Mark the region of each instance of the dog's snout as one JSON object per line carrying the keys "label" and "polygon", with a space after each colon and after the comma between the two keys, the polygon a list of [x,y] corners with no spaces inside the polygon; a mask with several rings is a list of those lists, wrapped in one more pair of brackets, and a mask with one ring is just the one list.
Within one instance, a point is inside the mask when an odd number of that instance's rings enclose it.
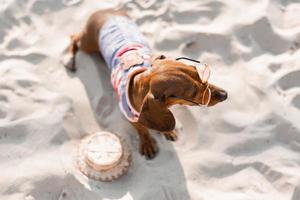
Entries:
{"label": "dog's snout", "polygon": [[226,100],[228,95],[226,91],[220,91],[219,94],[219,99],[223,101]]}
{"label": "dog's snout", "polygon": [[216,98],[221,101],[223,101],[227,99],[228,95],[226,91],[222,90],[220,91],[218,91],[214,93],[215,98]]}

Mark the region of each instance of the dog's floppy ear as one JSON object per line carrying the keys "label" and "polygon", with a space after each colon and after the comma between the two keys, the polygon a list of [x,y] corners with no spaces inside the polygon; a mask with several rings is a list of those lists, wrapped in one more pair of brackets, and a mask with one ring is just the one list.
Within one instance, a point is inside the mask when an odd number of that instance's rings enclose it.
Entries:
{"label": "dog's floppy ear", "polygon": [[162,132],[171,131],[175,128],[175,119],[173,115],[170,110],[166,107],[162,99],[157,98],[150,92],[148,92],[143,101],[143,102],[139,117],[138,122],[147,127],[151,129],[157,130]]}

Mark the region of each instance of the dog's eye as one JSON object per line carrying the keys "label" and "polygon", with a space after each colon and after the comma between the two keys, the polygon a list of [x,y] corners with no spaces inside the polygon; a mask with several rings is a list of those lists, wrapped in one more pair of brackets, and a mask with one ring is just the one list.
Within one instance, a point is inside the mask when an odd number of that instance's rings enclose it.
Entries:
{"label": "dog's eye", "polygon": [[192,98],[196,97],[198,92],[197,89],[194,89],[192,93],[191,98]]}
{"label": "dog's eye", "polygon": [[163,55],[160,55],[160,56],[156,58],[161,60],[166,58],[167,57]]}

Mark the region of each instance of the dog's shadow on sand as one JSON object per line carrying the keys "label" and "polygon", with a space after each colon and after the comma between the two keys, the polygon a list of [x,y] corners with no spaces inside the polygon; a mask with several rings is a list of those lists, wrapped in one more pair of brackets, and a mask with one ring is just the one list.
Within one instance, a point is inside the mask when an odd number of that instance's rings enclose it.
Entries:
{"label": "dog's shadow on sand", "polygon": [[84,86],[90,102],[96,120],[103,129],[109,131],[116,133],[123,137],[129,145],[132,150],[133,161],[128,173],[119,179],[109,183],[105,183],[97,181],[89,180],[88,185],[92,191],[84,190],[86,192],[98,193],[100,197],[110,199],[118,199],[128,195],[128,199],[141,200],[145,199],[149,200],[156,199],[163,200],[168,199],[177,200],[186,200],[190,199],[187,188],[187,185],[183,169],[172,143],[154,131],[150,134],[156,138],[160,151],[154,160],[147,160],[138,153],[138,136],[135,129],[132,126],[122,115],[119,109],[115,94],[110,83],[110,73],[106,65],[102,59],[98,54],[90,55],[80,52],[76,55],[76,64],[77,70],[75,73],[67,72],[70,78],[79,78]]}

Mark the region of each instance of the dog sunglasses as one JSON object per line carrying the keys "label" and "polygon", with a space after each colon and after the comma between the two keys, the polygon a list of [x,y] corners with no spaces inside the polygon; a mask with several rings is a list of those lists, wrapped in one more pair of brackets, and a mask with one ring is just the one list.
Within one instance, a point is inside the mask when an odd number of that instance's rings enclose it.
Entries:
{"label": "dog sunglasses", "polygon": [[[183,98],[180,97],[180,99],[182,99],[186,101],[199,106],[203,105],[208,106],[209,102],[210,104],[211,96],[211,91],[209,87],[208,80],[210,76],[210,69],[208,65],[206,64],[204,64],[204,69],[197,65],[195,67],[201,80],[202,84],[204,84],[206,87],[203,93],[201,104],[198,103],[191,100],[190,100]],[[194,62],[200,64],[201,62],[197,60],[185,57],[178,57],[180,58],[176,58],[176,60],[186,60]]]}

